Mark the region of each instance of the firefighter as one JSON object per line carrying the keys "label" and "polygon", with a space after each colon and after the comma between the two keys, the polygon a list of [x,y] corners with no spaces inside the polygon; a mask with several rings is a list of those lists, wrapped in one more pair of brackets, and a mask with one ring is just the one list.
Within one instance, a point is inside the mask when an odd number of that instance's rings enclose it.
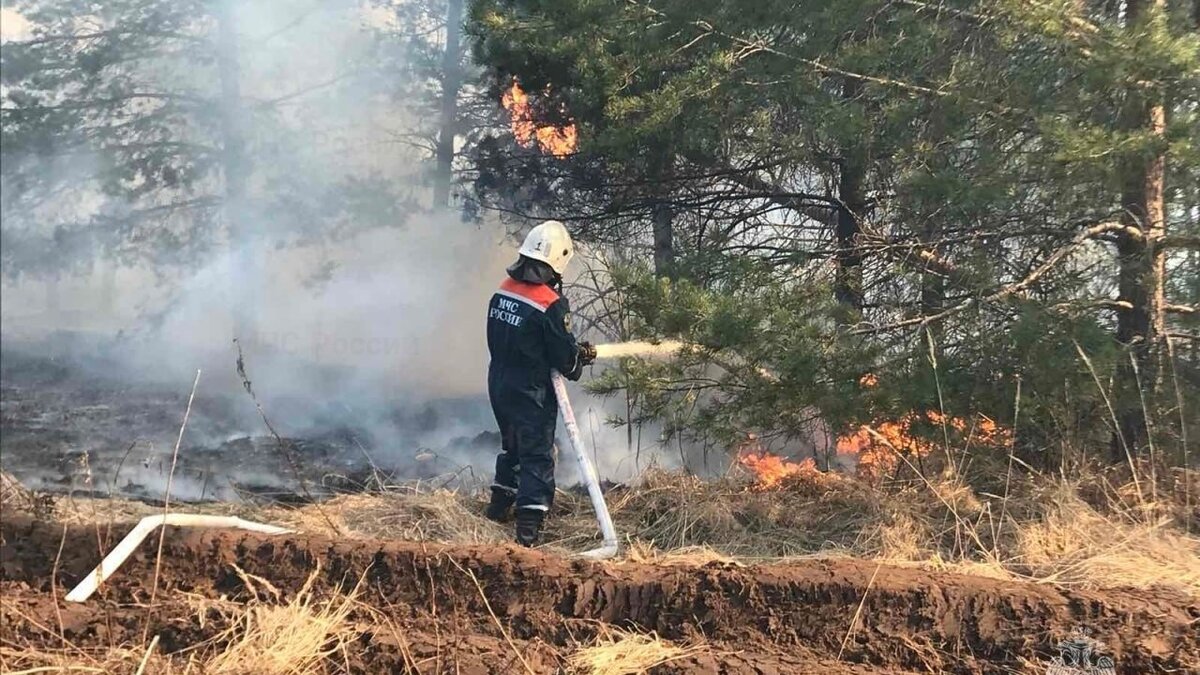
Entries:
{"label": "firefighter", "polygon": [[495,477],[487,517],[500,523],[507,520],[515,505],[516,541],[523,546],[533,546],[538,542],[544,518],[552,504],[555,490],[554,439],[558,408],[551,380],[551,369],[574,381],[580,378],[583,368],[595,359],[595,350],[588,342],[578,342],[572,333],[569,303],[561,293],[562,275],[573,254],[573,245],[565,226],[559,221],[544,221],[529,233],[520,249],[518,260],[507,269],[507,277],[492,297],[488,308],[487,339],[491,358],[488,374],[489,398],[500,430],[502,449],[496,461]]}

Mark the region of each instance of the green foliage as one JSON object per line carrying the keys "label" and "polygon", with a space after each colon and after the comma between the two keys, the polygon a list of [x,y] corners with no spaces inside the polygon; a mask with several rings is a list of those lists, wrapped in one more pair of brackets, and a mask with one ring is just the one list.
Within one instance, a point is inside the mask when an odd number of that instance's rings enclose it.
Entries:
{"label": "green foliage", "polygon": [[[1075,240],[1085,226],[1128,218],[1123,201],[1131,171],[1166,153],[1168,230],[1194,233],[1200,146],[1200,39],[1185,12],[1165,13],[1152,4],[1136,21],[1126,21],[1109,3],[1068,0],[927,3],[851,2],[607,2],[595,0],[476,0],[467,29],[476,37],[476,59],[503,87],[514,76],[532,92],[549,90],[546,120],[560,104],[580,129],[580,153],[562,161],[513,152],[500,136],[485,158],[488,166],[507,167],[517,186],[538,182],[534,192],[492,181],[480,201],[520,213],[532,210],[570,215],[581,238],[606,246],[651,248],[648,224],[664,202],[671,210],[675,259],[670,279],[614,270],[613,285],[626,298],[624,328],[633,336],[676,336],[699,347],[673,365],[626,363],[596,383],[597,389],[644,395],[645,415],[673,422],[685,415],[690,434],[732,445],[751,431],[777,437],[812,435],[814,417],[836,430],[934,408],[965,418],[981,412],[1006,426],[1018,422],[1020,451],[1042,468],[1057,466],[1061,447],[1106,445],[1114,429],[1103,398],[1130,351],[1112,339],[1119,311],[1111,235],[1083,244]],[[1165,285],[1171,302],[1195,303],[1194,258],[1174,254]],[[856,199],[854,258],[841,257],[833,235],[846,195]],[[839,270],[863,276],[865,307],[841,306],[832,300]],[[1157,99],[1171,106],[1163,132],[1144,123],[1147,109]],[[878,377],[875,388],[859,384],[867,371]],[[1118,414],[1139,399],[1121,396]]]}

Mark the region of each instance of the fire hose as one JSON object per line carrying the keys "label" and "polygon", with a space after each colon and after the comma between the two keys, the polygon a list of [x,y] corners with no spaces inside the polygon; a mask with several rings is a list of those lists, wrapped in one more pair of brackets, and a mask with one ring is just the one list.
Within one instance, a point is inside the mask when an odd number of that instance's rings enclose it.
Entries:
{"label": "fire hose", "polygon": [[[612,558],[618,552],[619,542],[595,469],[587,456],[578,426],[567,393],[564,378],[557,372],[552,372],[552,381],[570,444],[596,513],[603,540],[602,547],[582,553],[582,556],[594,559]],[[667,340],[659,343],[637,342],[602,344],[595,346],[596,358],[603,359],[639,356],[644,357],[668,357],[686,348],[683,343],[673,340]],[[777,379],[773,374],[762,368],[758,368],[759,375],[771,380]],[[730,365],[720,364],[727,370],[731,369]]]}
{"label": "fire hose", "polygon": [[77,602],[84,602],[97,590],[98,586],[115,572],[151,532],[160,526],[177,526],[240,529],[270,535],[285,534],[292,531],[285,528],[248,521],[235,517],[177,513],[146,516],[104,557],[94,570],[81,580],[66,596],[66,601]]}
{"label": "fire hose", "polygon": [[564,378],[557,372],[552,372],[552,382],[569,442],[576,459],[580,473],[584,480],[593,506],[596,513],[603,541],[601,547],[581,553],[582,556],[599,560],[613,557],[618,552],[619,542],[595,469],[587,456],[578,425],[568,397]]}

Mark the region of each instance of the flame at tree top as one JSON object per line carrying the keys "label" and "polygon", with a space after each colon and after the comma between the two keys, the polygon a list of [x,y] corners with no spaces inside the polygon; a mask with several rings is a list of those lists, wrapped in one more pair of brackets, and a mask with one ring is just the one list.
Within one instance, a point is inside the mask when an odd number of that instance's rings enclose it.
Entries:
{"label": "flame at tree top", "polygon": [[503,94],[501,102],[503,106],[510,114],[513,134],[519,144],[526,147],[536,144],[542,151],[558,157],[564,157],[574,152],[577,146],[577,131],[574,123],[559,127],[548,125],[540,125],[535,121],[532,107],[527,94],[515,80],[510,89]]}

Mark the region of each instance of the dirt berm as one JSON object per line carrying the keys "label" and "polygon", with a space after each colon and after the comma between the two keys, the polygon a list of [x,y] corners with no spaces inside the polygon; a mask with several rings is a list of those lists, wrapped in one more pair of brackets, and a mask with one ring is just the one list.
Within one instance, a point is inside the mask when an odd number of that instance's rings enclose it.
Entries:
{"label": "dirt berm", "polygon": [[[153,544],[148,543],[87,603],[79,605],[50,600],[55,589],[59,598],[98,562],[100,547],[110,548],[130,526],[74,528],[13,518],[1,525],[0,572],[6,617],[0,628],[2,641],[59,640],[56,613],[62,616],[63,636],[77,646],[108,644],[140,634],[148,621],[167,653],[211,637],[217,629],[195,618],[194,598],[245,595],[245,584],[236,567],[294,593],[319,565],[321,587],[350,587],[363,578],[362,600],[388,617],[389,632],[365,623],[353,665],[362,672],[382,672],[418,660],[435,673],[452,661],[461,672],[506,672],[518,648],[539,673],[561,669],[563,656],[595,635],[602,622],[682,641],[702,638],[711,648],[701,655],[672,664],[663,672],[861,672],[944,671],[962,673],[1003,673],[1036,667],[1058,654],[1057,643],[1079,626],[1103,642],[1122,672],[1191,672],[1200,662],[1200,604],[1172,591],[1065,591],[1050,586],[893,567],[846,559],[805,560],[752,567],[715,563],[700,566],[585,562],[509,547],[452,546],[399,542],[339,541],[317,536],[271,537],[212,531],[168,531],[155,610],[146,610],[154,569]],[[410,654],[402,661],[398,640]]]}

